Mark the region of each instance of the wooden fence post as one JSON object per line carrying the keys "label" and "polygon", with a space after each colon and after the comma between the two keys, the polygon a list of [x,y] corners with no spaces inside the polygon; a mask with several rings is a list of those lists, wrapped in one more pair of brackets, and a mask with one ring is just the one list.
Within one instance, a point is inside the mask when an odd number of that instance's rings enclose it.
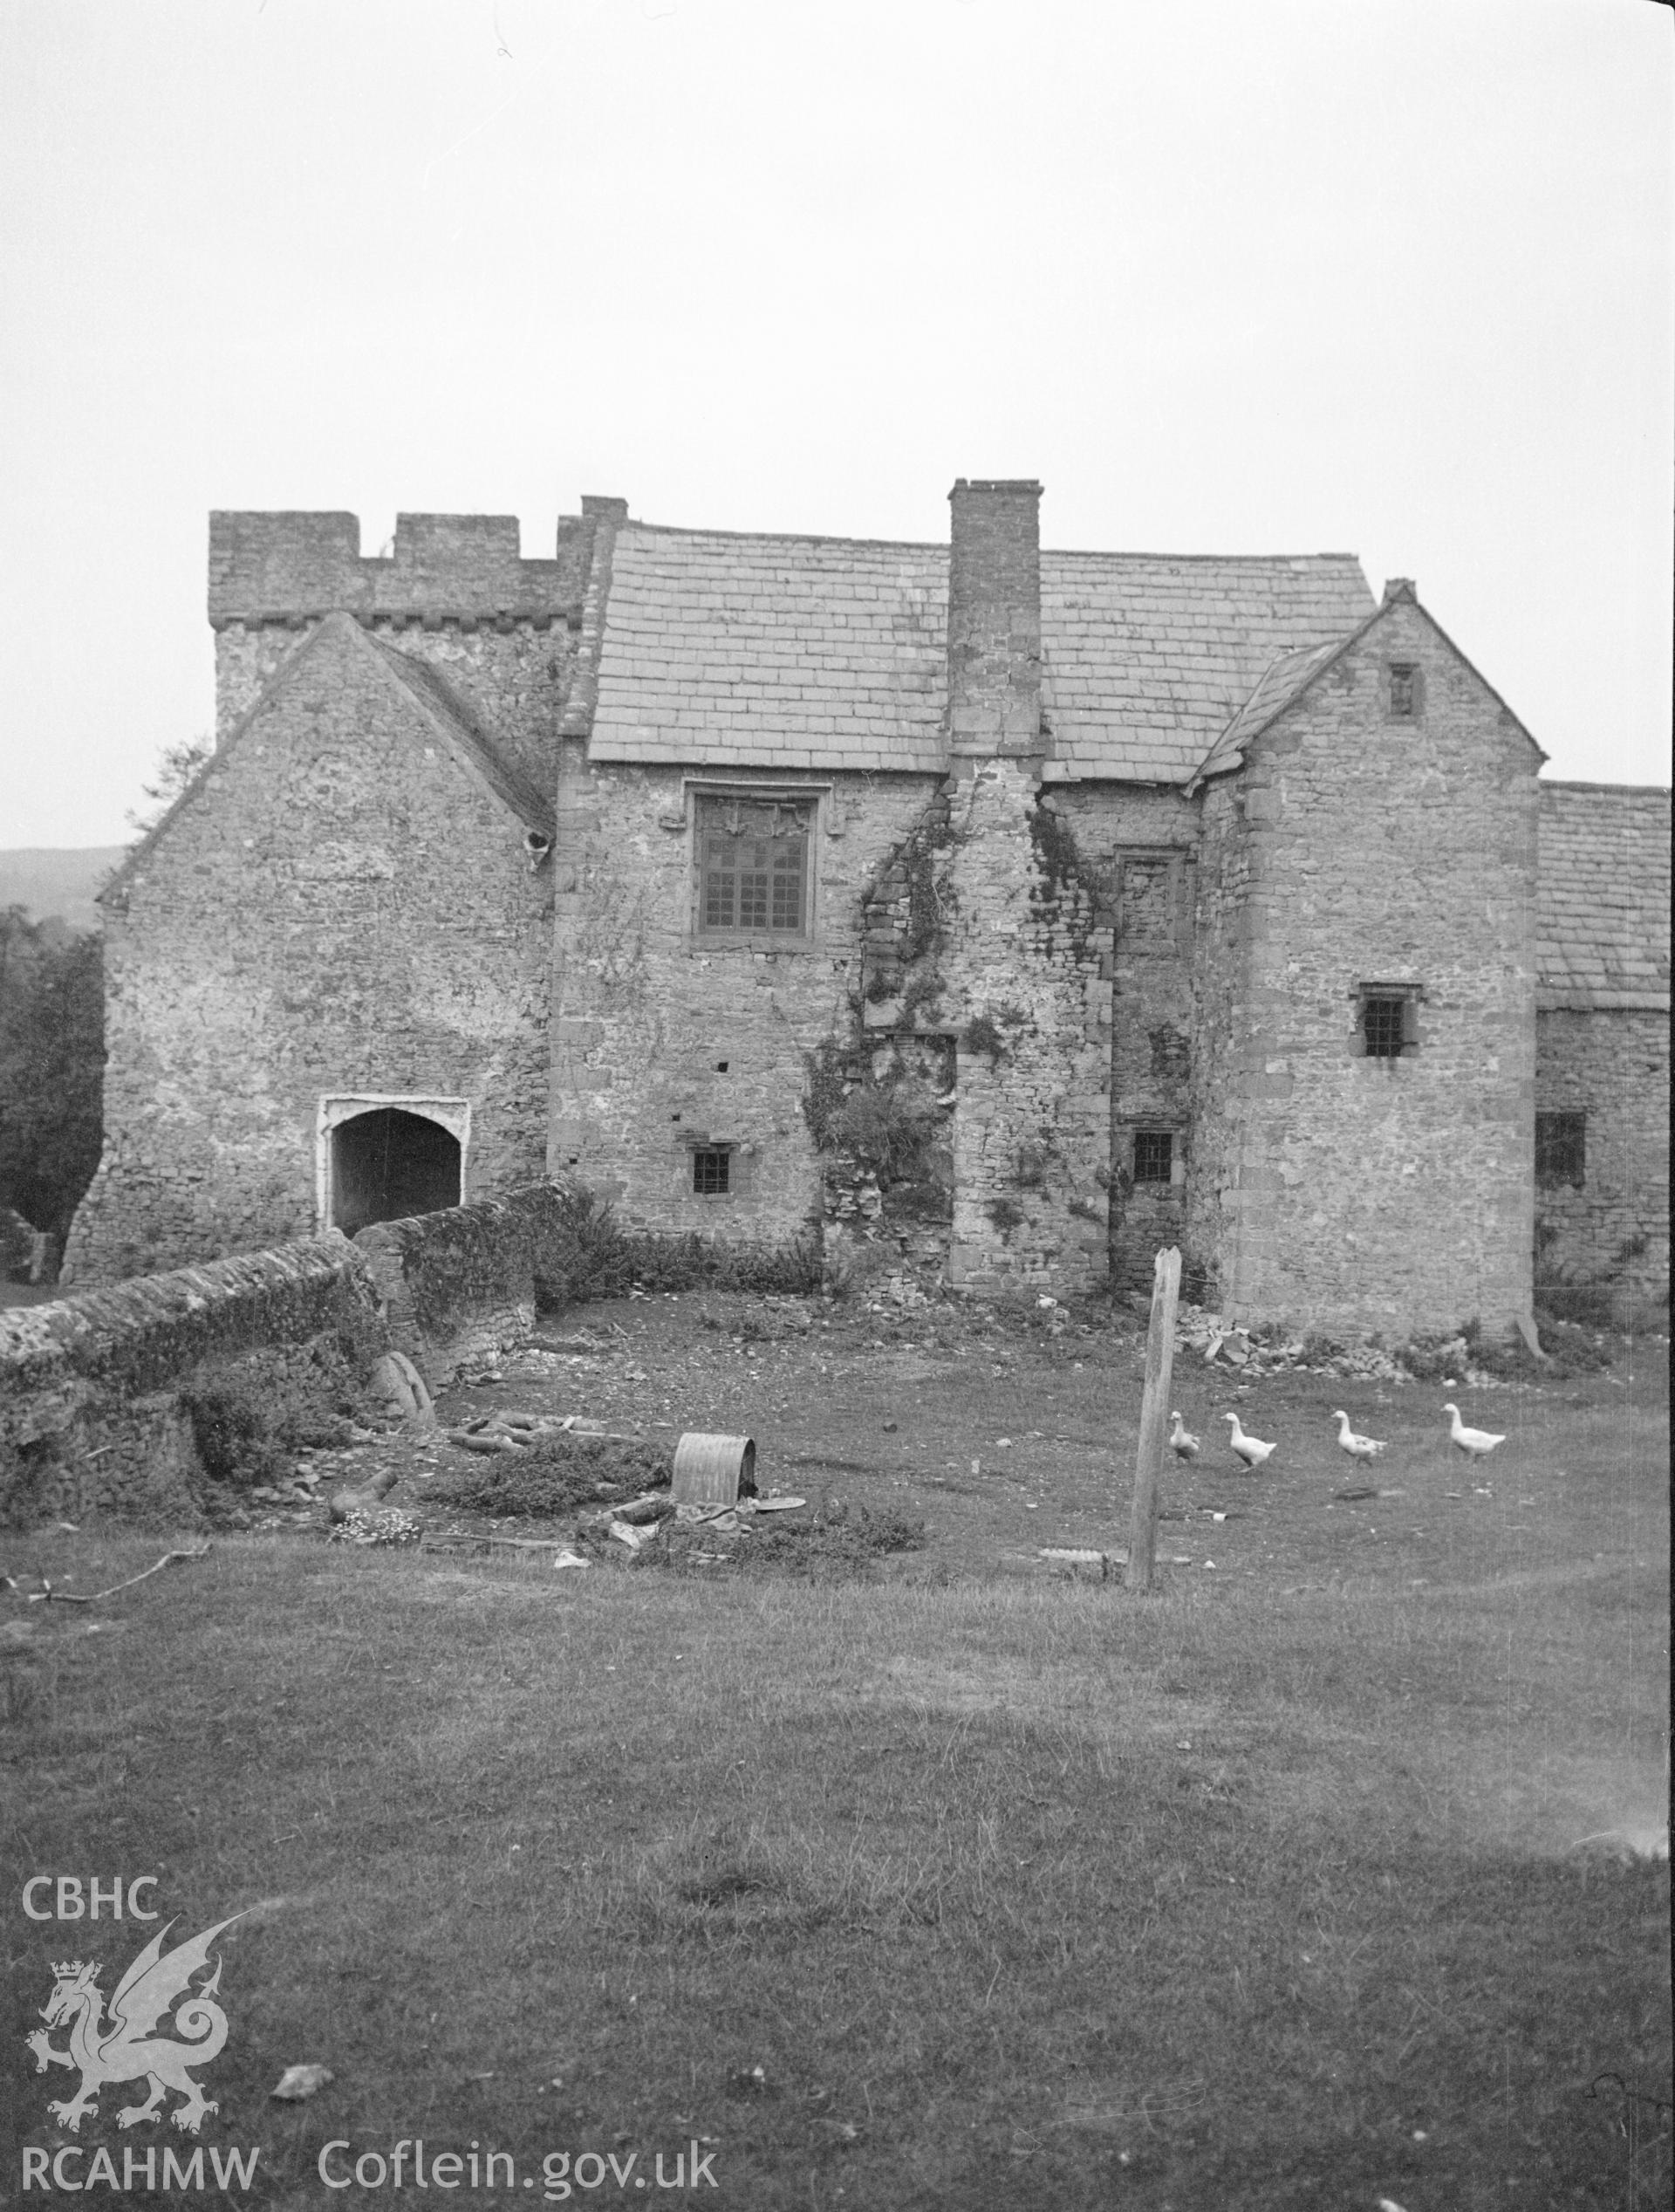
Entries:
{"label": "wooden fence post", "polygon": [[1160,1479],[1172,1380],[1174,1331],[1181,1263],[1177,1247],[1157,1253],[1146,1351],[1144,1391],[1125,1586],[1131,1591],[1147,1592],[1152,1586]]}

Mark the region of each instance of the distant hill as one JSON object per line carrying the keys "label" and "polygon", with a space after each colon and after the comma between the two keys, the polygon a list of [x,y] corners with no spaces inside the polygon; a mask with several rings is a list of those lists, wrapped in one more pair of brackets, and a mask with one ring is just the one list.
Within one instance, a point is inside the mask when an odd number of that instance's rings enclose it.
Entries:
{"label": "distant hill", "polygon": [[129,849],[121,845],[92,848],[20,848],[0,851],[0,908],[20,904],[36,922],[57,916],[73,932],[97,931],[102,924],[93,895]]}

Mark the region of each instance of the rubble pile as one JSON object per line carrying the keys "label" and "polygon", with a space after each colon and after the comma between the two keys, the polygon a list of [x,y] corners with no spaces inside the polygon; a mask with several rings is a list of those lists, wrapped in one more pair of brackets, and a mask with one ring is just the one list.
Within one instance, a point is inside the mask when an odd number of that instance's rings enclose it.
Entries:
{"label": "rubble pile", "polygon": [[1500,1379],[1473,1364],[1469,1343],[1463,1335],[1425,1346],[1423,1360],[1409,1366],[1402,1355],[1372,1345],[1349,1346],[1316,1332],[1288,1341],[1255,1334],[1215,1311],[1182,1301],[1177,1308],[1175,1353],[1197,1353],[1206,1363],[1237,1371],[1251,1379],[1288,1371],[1339,1376],[1353,1380],[1405,1383],[1437,1377],[1481,1389],[1501,1387]]}

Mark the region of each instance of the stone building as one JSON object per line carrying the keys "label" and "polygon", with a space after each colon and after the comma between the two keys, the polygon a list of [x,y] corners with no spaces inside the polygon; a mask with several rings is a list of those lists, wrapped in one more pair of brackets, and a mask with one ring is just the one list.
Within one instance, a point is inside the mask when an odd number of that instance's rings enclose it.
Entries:
{"label": "stone building", "polygon": [[1181,1243],[1193,1284],[1242,1318],[1381,1333],[1528,1314],[1540,1202],[1543,1265],[1665,1284],[1668,950],[1667,794],[1539,783],[1535,742],[1399,579],[1376,601],[1352,556],[1211,558],[1042,551],[1036,483],[961,480],[948,547],[653,528],[604,498],[560,523],[553,560],[523,560],[510,518],[402,517],[390,558],[363,559],[349,515],[216,515],[210,537],[221,716],[215,757],[106,894],[111,1003],[106,1153],[71,1243],[82,1281],[500,1192],[548,1171],[578,1176],[639,1227],[776,1248],[819,1236],[830,1264],[993,1293],[1141,1283],[1160,1242]]}

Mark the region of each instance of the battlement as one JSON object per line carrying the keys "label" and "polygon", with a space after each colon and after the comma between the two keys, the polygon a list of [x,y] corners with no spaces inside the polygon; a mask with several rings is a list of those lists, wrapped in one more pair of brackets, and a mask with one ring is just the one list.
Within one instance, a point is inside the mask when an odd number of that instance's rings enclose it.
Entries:
{"label": "battlement", "polygon": [[363,557],[359,517],[345,511],[215,511],[210,517],[208,611],[211,625],[304,624],[338,609],[366,620],[533,623],[541,628],[579,614],[589,544],[597,517],[561,517],[554,559],[523,559],[516,517],[406,513],[398,517],[392,556]]}

